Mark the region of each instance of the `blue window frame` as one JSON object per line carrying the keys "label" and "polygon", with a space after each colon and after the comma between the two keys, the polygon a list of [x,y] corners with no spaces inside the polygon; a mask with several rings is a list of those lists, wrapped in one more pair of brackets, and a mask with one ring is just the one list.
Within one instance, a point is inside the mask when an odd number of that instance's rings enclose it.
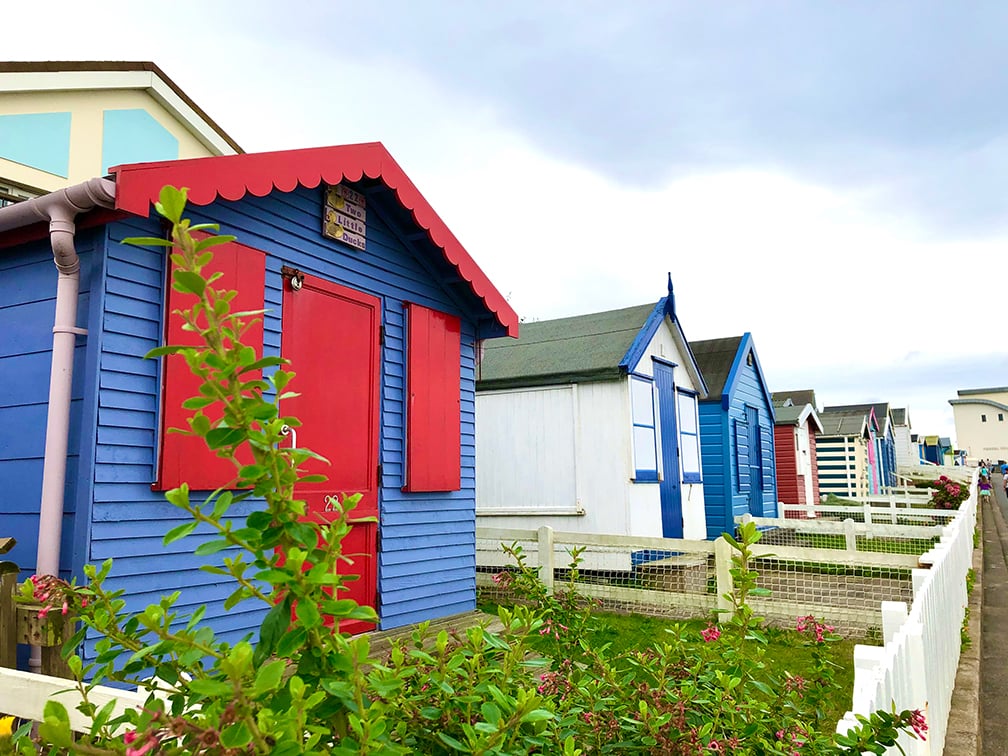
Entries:
{"label": "blue window frame", "polygon": [[682,481],[686,483],[701,483],[701,463],[697,397],[695,393],[683,390],[677,389],[677,397],[679,424],[680,446],[680,462]]}
{"label": "blue window frame", "polygon": [[635,375],[630,375],[630,388],[633,456],[635,473],[634,478],[636,482],[659,482],[658,466],[653,379]]}

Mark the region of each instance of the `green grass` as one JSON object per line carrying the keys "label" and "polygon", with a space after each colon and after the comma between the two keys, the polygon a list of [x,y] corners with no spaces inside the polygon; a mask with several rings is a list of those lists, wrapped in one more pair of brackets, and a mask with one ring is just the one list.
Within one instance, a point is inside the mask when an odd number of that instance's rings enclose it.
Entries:
{"label": "green grass", "polygon": [[[587,635],[596,648],[608,644],[613,652],[644,650],[662,642],[666,630],[676,624],[687,627],[696,636],[698,646],[703,644],[700,633],[707,625],[707,620],[672,620],[648,616],[593,611],[594,626]],[[780,669],[797,671],[807,668],[812,658],[811,650],[803,644],[805,640],[795,631],[772,628],[764,628],[768,640],[766,660]],[[842,686],[843,694],[834,697],[832,709],[828,713],[828,721],[839,720],[850,707],[854,680],[853,655],[855,639],[844,639],[829,644],[831,662],[837,665],[834,680]],[[497,605],[483,604],[478,608],[487,613],[496,614]]]}
{"label": "green grass", "polygon": [[[703,644],[699,632],[707,626],[706,620],[675,621],[652,617],[601,612],[595,612],[592,616],[596,621],[596,630],[589,635],[597,645],[610,644],[613,651],[643,650],[660,642],[666,629],[677,623],[694,630],[698,646]],[[793,631],[774,628],[764,628],[768,638],[767,661],[780,669],[797,670],[807,668],[812,658],[810,649],[803,645],[803,637]],[[844,691],[843,696],[836,696],[833,708],[829,713],[829,720],[840,719],[850,707],[854,680],[853,651],[855,642],[852,638],[829,644],[831,659],[837,666],[834,678]]]}

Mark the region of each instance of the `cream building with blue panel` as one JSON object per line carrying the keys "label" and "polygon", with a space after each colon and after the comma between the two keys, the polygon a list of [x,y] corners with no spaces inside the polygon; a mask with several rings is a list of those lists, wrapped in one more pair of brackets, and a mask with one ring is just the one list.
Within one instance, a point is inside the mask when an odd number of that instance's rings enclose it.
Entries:
{"label": "cream building with blue panel", "polygon": [[0,206],[29,198],[108,174],[110,168],[120,164],[235,154],[244,151],[152,62],[0,62]]}

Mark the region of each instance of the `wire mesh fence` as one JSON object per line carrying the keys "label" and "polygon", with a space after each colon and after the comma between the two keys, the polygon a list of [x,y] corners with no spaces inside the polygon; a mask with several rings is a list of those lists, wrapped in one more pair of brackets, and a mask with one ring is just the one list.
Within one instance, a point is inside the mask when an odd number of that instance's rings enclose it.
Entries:
{"label": "wire mesh fence", "polygon": [[[942,535],[943,513],[927,524],[899,524],[828,519],[754,520],[764,533],[751,566],[759,573],[758,585],[770,594],[752,599],[753,609],[771,624],[789,626],[797,617],[813,614],[846,633],[861,636],[876,636],[882,628],[881,601],[912,601],[913,592],[912,570],[918,566],[918,556],[930,550]],[[504,603],[515,600],[498,575],[516,567],[505,546],[517,545],[528,567],[539,569],[540,579],[557,590],[574,589],[606,610],[679,618],[702,618],[726,607],[721,597],[730,587],[731,549],[722,541],[720,551],[717,542],[560,533],[544,528],[533,530],[477,529],[477,584],[482,601]],[[580,548],[578,569],[571,571],[571,552]]]}

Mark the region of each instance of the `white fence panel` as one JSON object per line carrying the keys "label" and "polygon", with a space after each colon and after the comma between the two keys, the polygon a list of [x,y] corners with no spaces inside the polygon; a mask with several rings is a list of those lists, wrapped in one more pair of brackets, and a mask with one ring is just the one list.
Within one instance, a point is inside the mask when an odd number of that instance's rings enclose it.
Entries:
{"label": "white fence panel", "polygon": [[[82,698],[73,681],[55,677],[0,667],[0,712],[25,720],[42,721],[45,702],[52,700],[62,703],[67,710],[72,730],[79,732],[90,731],[91,721],[77,710]],[[129,708],[141,708],[147,700],[147,694],[97,685],[88,692],[88,699],[100,709],[110,700],[116,701],[113,716],[119,716]]]}
{"label": "white fence panel", "polygon": [[[925,742],[902,735],[899,745],[907,755],[938,755],[943,753],[954,684],[961,648],[960,632],[968,600],[965,582],[971,564],[977,507],[976,474],[974,470],[969,498],[959,510],[956,518],[944,528],[939,544],[919,559],[927,568],[913,570],[914,597],[909,611],[904,604],[883,608],[885,647],[858,646],[855,650],[855,682],[852,708],[837,725],[837,731],[843,733],[857,725],[855,715],[895,706],[899,709],[919,709],[926,714],[929,736]],[[899,748],[893,747],[886,753],[899,754]]]}

